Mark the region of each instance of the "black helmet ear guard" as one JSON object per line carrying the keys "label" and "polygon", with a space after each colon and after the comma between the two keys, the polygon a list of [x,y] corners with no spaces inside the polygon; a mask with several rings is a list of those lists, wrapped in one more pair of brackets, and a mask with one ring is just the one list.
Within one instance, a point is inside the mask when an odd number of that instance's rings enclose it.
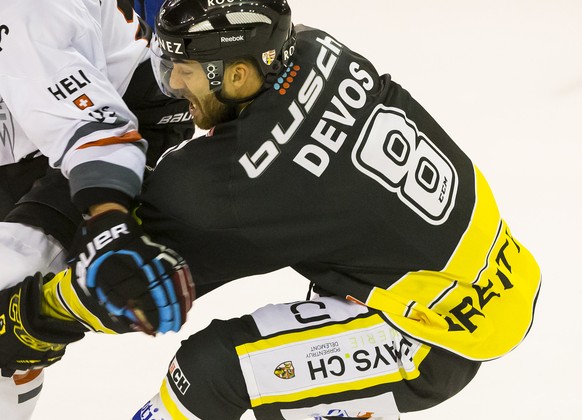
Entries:
{"label": "black helmet ear guard", "polygon": [[291,11],[286,0],[166,0],[162,6],[156,21],[154,38],[151,46],[153,54],[152,61],[157,79],[163,92],[170,96],[180,97],[182,95],[170,87],[169,81],[173,63],[195,61],[201,64],[207,77],[210,90],[214,92],[221,91],[224,68],[227,62],[244,57],[254,59],[269,85],[287,64],[288,66],[295,47],[296,36],[291,19]]}

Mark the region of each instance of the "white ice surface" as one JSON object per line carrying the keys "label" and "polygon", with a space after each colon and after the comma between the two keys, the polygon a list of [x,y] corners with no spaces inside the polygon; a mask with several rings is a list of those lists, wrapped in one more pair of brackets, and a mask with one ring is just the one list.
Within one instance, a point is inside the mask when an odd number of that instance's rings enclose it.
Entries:
{"label": "white ice surface", "polygon": [[[516,236],[535,254],[545,275],[534,327],[525,342],[507,357],[485,364],[473,382],[454,398],[428,411],[404,415],[402,420],[511,420],[582,419],[582,372],[580,310],[582,278],[578,263],[582,261],[582,133],[582,2],[578,0],[359,0],[291,0],[296,22],[327,29],[341,41],[371,58],[378,68],[406,87],[475,161],[491,183],[502,212]],[[199,300],[190,314],[190,320],[180,333],[152,339],[135,335],[119,337],[93,336],[70,346],[66,360],[48,369],[43,392],[34,420],[127,420],[157,390],[168,363],[183,338],[207,325],[212,317],[225,318],[241,315],[269,302],[279,302],[304,298],[306,283],[287,269],[261,277],[241,280]],[[255,418],[249,412],[245,420]]]}

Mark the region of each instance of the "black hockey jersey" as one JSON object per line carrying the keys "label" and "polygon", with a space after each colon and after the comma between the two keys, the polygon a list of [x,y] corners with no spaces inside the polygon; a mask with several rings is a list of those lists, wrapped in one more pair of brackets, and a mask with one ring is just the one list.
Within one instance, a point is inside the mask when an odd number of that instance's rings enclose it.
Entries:
{"label": "black hockey jersey", "polygon": [[478,169],[424,109],[388,75],[379,75],[371,63],[326,33],[299,26],[296,51],[292,63],[271,89],[258,97],[235,120],[215,127],[208,136],[185,142],[164,158],[146,182],[138,215],[154,239],[177,250],[190,263],[200,295],[232,279],[263,273],[289,266],[326,291],[384,311],[390,323],[407,334],[473,359],[482,360],[498,357],[515,347],[527,333],[533,319],[533,307],[540,283],[540,271],[531,254],[514,238],[501,218],[488,185]]}

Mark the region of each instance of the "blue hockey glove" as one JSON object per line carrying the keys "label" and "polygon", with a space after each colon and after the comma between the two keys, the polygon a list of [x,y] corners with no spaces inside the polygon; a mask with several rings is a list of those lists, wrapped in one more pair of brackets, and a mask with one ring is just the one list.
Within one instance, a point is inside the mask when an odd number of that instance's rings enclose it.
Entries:
{"label": "blue hockey glove", "polygon": [[[153,335],[158,332],[178,331],[184,323],[195,296],[193,280],[187,264],[177,253],[159,244],[152,242],[137,223],[129,214],[119,211],[109,211],[93,217],[83,223],[79,229],[71,252],[72,286],[81,303],[88,311],[102,322],[105,329],[97,328],[106,332],[122,333],[137,330]],[[87,312],[77,313],[74,308],[69,308],[81,322],[86,321]],[[88,323],[89,328],[96,329],[94,323]],[[60,303],[66,305],[66,299]]]}

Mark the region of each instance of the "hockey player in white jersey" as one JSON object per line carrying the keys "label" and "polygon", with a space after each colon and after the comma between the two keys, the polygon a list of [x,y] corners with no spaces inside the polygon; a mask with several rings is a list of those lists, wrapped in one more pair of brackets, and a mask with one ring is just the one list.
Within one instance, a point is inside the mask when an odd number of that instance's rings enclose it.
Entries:
{"label": "hockey player in white jersey", "polygon": [[[138,329],[152,333],[179,329],[192,300],[188,269],[177,254],[148,240],[127,212],[127,206],[140,189],[146,164],[153,165],[163,150],[171,143],[193,134],[186,101],[169,100],[159,91],[149,64],[150,28],[134,13],[129,0],[56,0],[48,2],[23,0],[0,3],[0,338],[0,414],[5,419],[22,420],[30,417],[42,386],[43,367],[61,359],[68,342],[77,341],[88,329],[116,333]],[[107,270],[106,252],[115,254],[119,249],[155,266],[156,275],[148,277],[134,259],[127,261],[133,271],[124,278],[108,273],[108,288],[122,292],[114,299],[106,288],[99,305],[93,298],[102,285],[103,270]],[[63,194],[38,199],[43,195],[43,183],[56,177],[63,178]],[[70,240],[71,233],[58,230],[63,219],[74,220],[81,224],[73,245]],[[60,214],[50,202],[73,200],[76,209],[69,214]],[[57,273],[66,268],[66,248],[70,251],[72,269],[60,273],[49,281],[34,272]],[[47,218],[43,223],[34,218],[27,219],[28,209],[40,207]],[[79,255],[90,261],[102,260],[101,272],[91,269]],[[80,277],[87,281],[85,290],[78,288]],[[131,299],[135,305],[131,308],[123,306]],[[161,301],[174,293],[174,300]],[[81,212],[86,215],[86,221],[81,222]],[[159,276],[169,281],[159,283]],[[112,311],[119,316],[110,319]]]}

